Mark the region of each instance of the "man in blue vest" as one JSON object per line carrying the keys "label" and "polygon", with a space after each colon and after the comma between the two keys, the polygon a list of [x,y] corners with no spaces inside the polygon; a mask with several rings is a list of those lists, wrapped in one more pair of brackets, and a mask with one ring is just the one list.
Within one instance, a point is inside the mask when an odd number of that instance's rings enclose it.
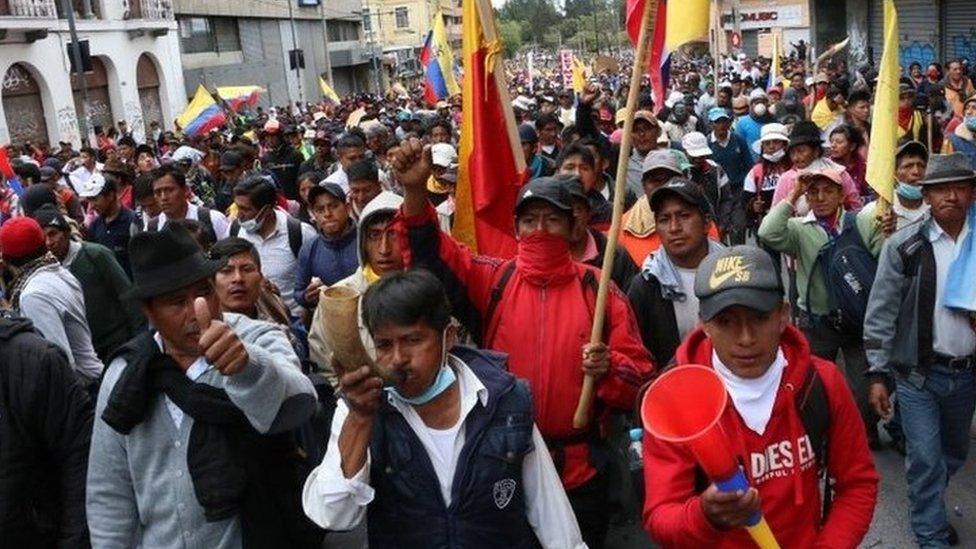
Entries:
{"label": "man in blue vest", "polygon": [[351,530],[367,518],[370,547],[491,547],[508,548],[557,547],[585,547],[574,514],[538,428],[534,424],[529,385],[506,372],[503,355],[456,346],[457,329],[451,321],[450,305],[442,284],[428,271],[414,270],[389,274],[370,287],[362,302],[362,317],[376,345],[376,366],[347,370],[339,380],[343,398],[336,410],[326,456],[306,481],[303,497],[304,512],[316,523],[330,530]]}

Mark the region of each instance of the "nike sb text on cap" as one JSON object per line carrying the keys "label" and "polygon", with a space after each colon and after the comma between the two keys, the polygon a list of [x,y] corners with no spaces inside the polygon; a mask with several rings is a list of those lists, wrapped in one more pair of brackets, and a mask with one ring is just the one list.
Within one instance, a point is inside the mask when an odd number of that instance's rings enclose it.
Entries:
{"label": "nike sb text on cap", "polygon": [[709,321],[724,309],[736,305],[740,305],[764,312],[772,311],[783,302],[783,288],[779,272],[768,253],[757,247],[739,245],[711,253],[701,263],[695,276],[695,293],[700,302],[700,317],[702,321]]}

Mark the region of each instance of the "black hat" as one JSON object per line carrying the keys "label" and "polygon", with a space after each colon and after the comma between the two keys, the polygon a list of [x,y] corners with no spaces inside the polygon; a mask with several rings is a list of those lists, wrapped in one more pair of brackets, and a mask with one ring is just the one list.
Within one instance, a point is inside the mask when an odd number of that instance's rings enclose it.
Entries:
{"label": "black hat", "polygon": [[133,278],[133,287],[121,297],[137,300],[144,300],[176,290],[212,276],[226,264],[226,259],[216,260],[208,259],[187,228],[179,224],[169,223],[162,230],[153,232],[142,232],[132,237],[129,246],[129,252]]}
{"label": "black hat", "polygon": [[25,215],[30,216],[44,205],[49,204],[57,205],[58,200],[53,190],[47,185],[30,185],[24,192],[20,200],[20,205]]}
{"label": "black hat", "polygon": [[906,142],[897,148],[895,155],[896,159],[904,155],[920,156],[927,160],[928,160],[929,155],[927,147],[919,141],[912,140]]}
{"label": "black hat", "polygon": [[237,150],[228,150],[221,154],[220,158],[219,169],[224,170],[232,170],[240,167],[243,162],[243,157]]}
{"label": "black hat", "polygon": [[789,135],[789,139],[788,148],[803,144],[808,144],[822,146],[822,137],[821,130],[814,122],[806,120],[801,120],[794,125]]}
{"label": "black hat", "polygon": [[560,210],[572,214],[572,197],[563,180],[557,177],[541,177],[532,180],[520,189],[515,208],[516,215],[526,203],[535,200],[540,200],[550,204]]}
{"label": "black hat", "polygon": [[53,227],[63,231],[70,231],[70,227],[67,221],[61,214],[55,205],[51,204],[45,204],[34,212],[32,216],[42,228]]}
{"label": "black hat", "polygon": [[337,183],[323,181],[309,189],[307,201],[309,205],[314,204],[315,199],[322,194],[329,194],[341,202],[346,202],[347,198],[346,194]]}
{"label": "black hat", "polygon": [[967,158],[963,153],[955,152],[956,153],[933,155],[929,157],[924,178],[919,183],[923,186],[954,182],[965,182],[976,183],[976,174]]}
{"label": "black hat", "polygon": [[699,299],[700,318],[704,321],[709,321],[726,308],[737,305],[743,306],[763,312],[770,312],[783,303],[784,294],[780,271],[766,251],[754,246],[739,245],[729,248],[723,248],[708,255],[699,265],[695,278],[695,294]]}
{"label": "black hat", "polygon": [[560,176],[553,176],[560,181],[567,189],[572,199],[589,204],[589,199],[578,176],[574,175],[558,175]]}
{"label": "black hat", "polygon": [[710,204],[698,185],[692,181],[684,178],[677,177],[671,179],[664,185],[654,190],[650,198],[650,206],[653,212],[657,212],[663,201],[670,196],[675,196],[697,208],[707,216],[712,216],[713,212]]}
{"label": "black hat", "polygon": [[143,153],[147,153],[155,157],[155,152],[151,146],[147,144],[143,143],[136,147],[135,152],[136,157]]}

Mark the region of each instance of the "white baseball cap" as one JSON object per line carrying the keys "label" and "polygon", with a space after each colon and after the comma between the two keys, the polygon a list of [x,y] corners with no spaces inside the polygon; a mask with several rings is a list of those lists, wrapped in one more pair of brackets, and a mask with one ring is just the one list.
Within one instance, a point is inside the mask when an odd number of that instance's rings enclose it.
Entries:
{"label": "white baseball cap", "polygon": [[688,156],[693,157],[702,157],[712,155],[712,151],[709,146],[707,138],[702,132],[689,132],[683,136],[681,141],[682,147]]}
{"label": "white baseball cap", "polygon": [[432,163],[435,165],[445,167],[450,167],[456,164],[458,156],[456,150],[452,145],[445,143],[438,143],[431,146]]}
{"label": "white baseball cap", "polygon": [[78,196],[81,198],[92,198],[97,196],[101,193],[105,186],[106,182],[102,174],[94,172],[86,182],[82,184],[78,190]]}

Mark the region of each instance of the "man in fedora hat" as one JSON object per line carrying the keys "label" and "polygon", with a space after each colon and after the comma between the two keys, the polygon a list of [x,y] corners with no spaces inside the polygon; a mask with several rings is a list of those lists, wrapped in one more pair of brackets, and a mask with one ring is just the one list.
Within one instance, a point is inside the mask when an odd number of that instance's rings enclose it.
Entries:
{"label": "man in fedora hat", "polygon": [[[280,327],[221,310],[212,280],[225,261],[208,259],[185,228],[175,223],[159,231],[140,233],[129,244],[135,284],[125,297],[138,301],[153,330],[138,335],[122,349],[106,371],[98,397],[88,472],[87,509],[93,547],[123,547],[241,548],[245,542],[252,546],[306,546],[282,526],[290,516],[300,516],[293,486],[287,486],[289,444],[274,435],[294,429],[313,413],[316,401],[313,386],[300,370],[299,361]],[[296,509],[286,508],[293,501]]]}
{"label": "man in fedora hat", "polygon": [[918,545],[926,547],[948,547],[956,536],[946,517],[945,496],[947,481],[965,462],[970,444],[969,433],[976,400],[976,376],[973,369],[976,350],[976,326],[972,315],[945,306],[948,272],[974,227],[967,220],[976,195],[976,174],[962,153],[930,156],[925,177],[921,182],[924,200],[930,207],[930,216],[893,234],[884,244],[870,297],[864,326],[864,341],[870,373],[869,401],[881,417],[891,417],[893,410],[889,397],[892,386],[896,388],[907,450],[906,473],[911,524]]}

